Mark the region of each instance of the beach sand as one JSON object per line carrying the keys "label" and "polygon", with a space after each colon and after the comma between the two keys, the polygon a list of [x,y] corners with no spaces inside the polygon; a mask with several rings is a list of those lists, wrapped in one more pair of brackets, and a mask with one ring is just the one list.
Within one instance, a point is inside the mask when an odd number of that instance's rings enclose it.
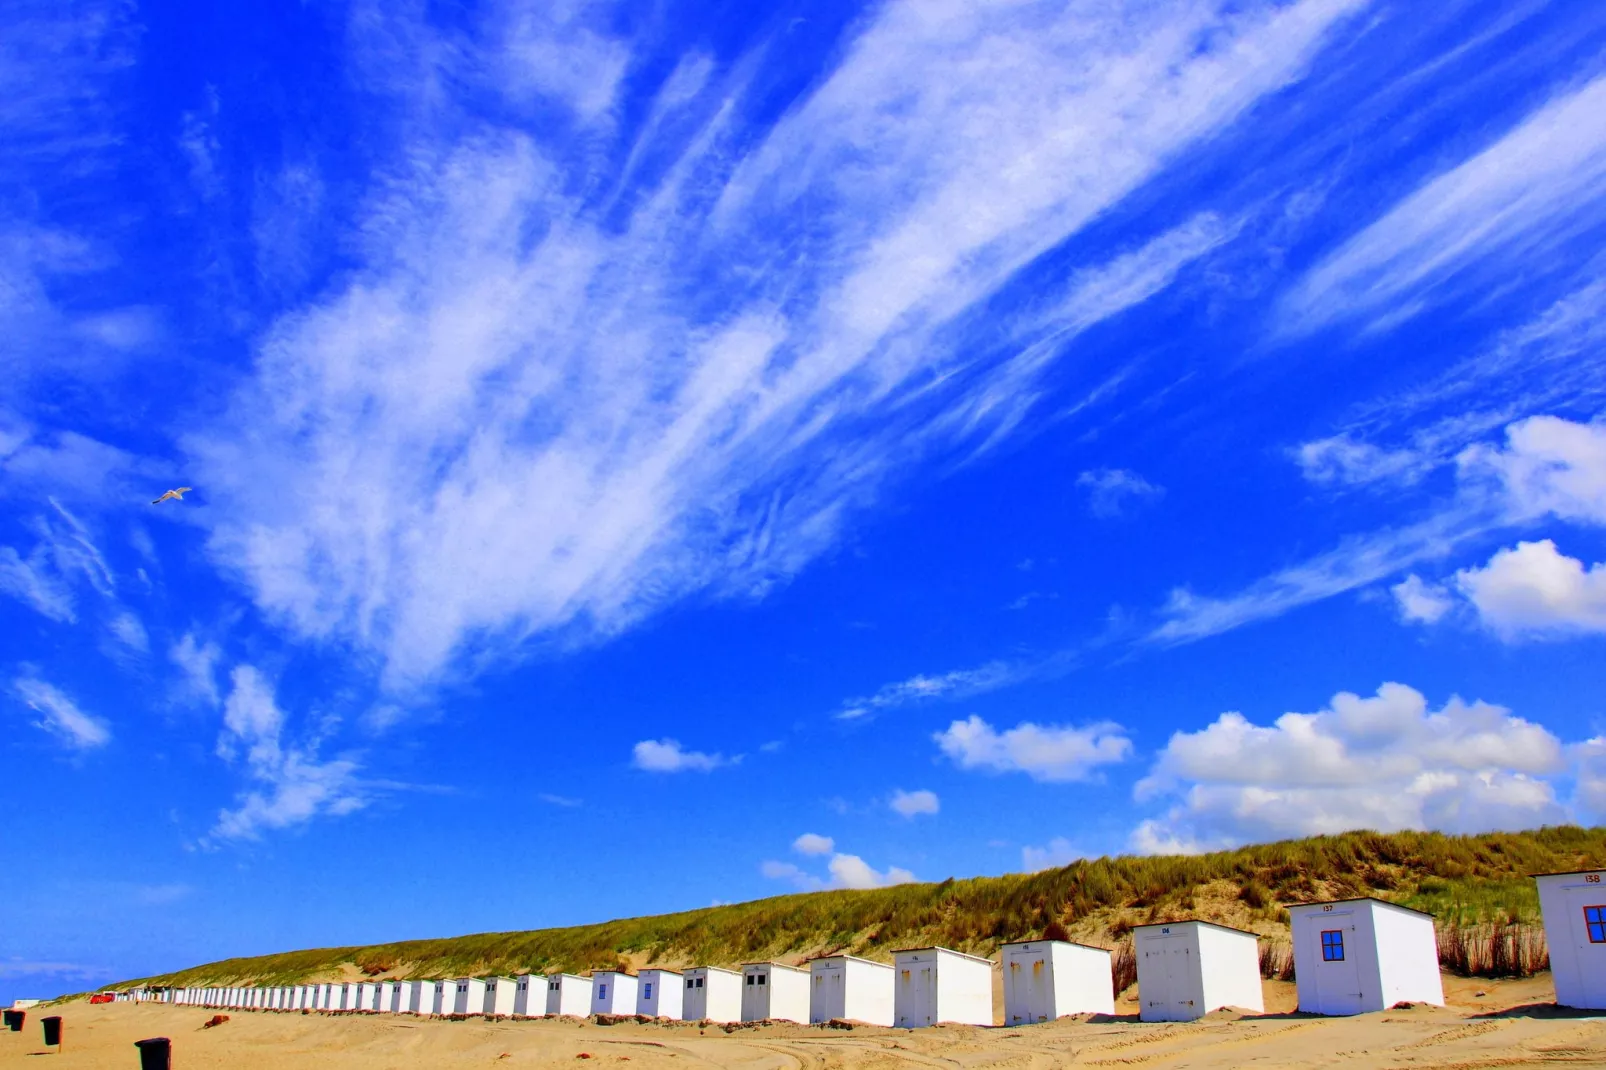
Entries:
{"label": "beach sand", "polygon": [[[175,1069],[270,1070],[306,1067],[352,1070],[424,1067],[621,1067],[627,1070],[702,1067],[754,1070],[853,1067],[1047,1068],[1072,1065],[1158,1068],[1327,1067],[1473,1068],[1542,1065],[1606,1066],[1606,1014],[1598,1018],[1554,1008],[1549,976],[1500,983],[1445,977],[1448,1008],[1422,1007],[1343,1018],[1293,1016],[1293,985],[1267,982],[1267,1015],[1219,1011],[1193,1024],[1148,1025],[1137,1022],[1134,992],[1117,1006],[1117,1019],[1073,1020],[1023,1027],[942,1026],[914,1031],[862,1026],[849,1029],[773,1024],[733,1027],[627,1021],[605,1026],[585,1019],[435,1021],[410,1016],[231,1011],[229,1022],[209,1030],[201,1027],[216,1011],[154,1004],[90,1004],[80,1001],[29,1011],[24,1033],[0,1032],[0,1066],[71,1068],[138,1067],[135,1040],[158,1035],[172,1038]],[[43,1056],[39,1016],[56,1013],[64,1019],[65,1050]]]}

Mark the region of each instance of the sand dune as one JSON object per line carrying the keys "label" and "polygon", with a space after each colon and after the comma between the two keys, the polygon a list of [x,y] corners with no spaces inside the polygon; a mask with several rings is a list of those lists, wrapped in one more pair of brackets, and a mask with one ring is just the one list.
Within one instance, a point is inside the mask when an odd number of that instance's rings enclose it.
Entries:
{"label": "sand dune", "polygon": [[[1277,1013],[1253,1017],[1224,1010],[1194,1024],[1146,1025],[1136,1022],[1132,993],[1118,1007],[1118,1020],[1071,1020],[1029,1027],[942,1027],[912,1031],[859,1026],[849,1029],[770,1024],[725,1029],[688,1023],[604,1025],[583,1020],[441,1021],[405,1016],[238,1012],[216,1029],[201,1028],[213,1011],[151,1004],[89,1005],[82,1001],[31,1011],[23,1034],[0,1033],[0,1066],[137,1067],[135,1040],[160,1034],[173,1038],[176,1069],[275,1070],[297,1067],[361,1070],[422,1067],[625,1067],[629,1070],[712,1067],[752,1070],[902,1067],[1045,1068],[1073,1065],[1152,1068],[1323,1067],[1469,1068],[1544,1065],[1606,1066],[1606,1020],[1551,1008],[1549,977],[1521,981],[1479,982],[1445,978],[1450,1007],[1403,1009],[1339,1020]],[[66,1049],[44,1059],[38,1017],[43,1012],[64,1017]],[[1267,1007],[1292,1007],[1292,985],[1267,982]]]}

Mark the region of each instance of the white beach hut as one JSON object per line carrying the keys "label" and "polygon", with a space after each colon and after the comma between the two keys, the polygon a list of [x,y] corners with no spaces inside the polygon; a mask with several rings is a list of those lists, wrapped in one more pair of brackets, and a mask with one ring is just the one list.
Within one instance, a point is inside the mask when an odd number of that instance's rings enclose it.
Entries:
{"label": "white beach hut", "polygon": [[546,978],[537,974],[525,974],[518,977],[515,991],[514,1014],[518,1016],[534,1017],[543,1015],[545,1011]]}
{"label": "white beach hut", "polygon": [[638,975],[638,994],[636,1014],[680,1020],[683,1012],[683,976],[680,972],[661,969],[641,969]]}
{"label": "white beach hut", "polygon": [[333,983],[324,983],[318,986],[318,1009],[328,1011],[337,1009],[341,986]]}
{"label": "white beach hut", "polygon": [[1139,926],[1133,930],[1141,1010],[1140,1016],[1143,1021],[1191,1021],[1219,1008],[1231,1006],[1259,1012],[1264,1009],[1259,966],[1258,940],[1255,934],[1200,920]]}
{"label": "white beach hut", "polygon": [[1000,950],[1003,975],[1004,1025],[1050,1021],[1066,1016],[1085,1013],[1114,1014],[1112,955],[1109,950],[1063,941],[1038,940],[1004,944]]}
{"label": "white beach hut", "polygon": [[1556,1004],[1581,1009],[1606,1009],[1606,870],[1535,875],[1549,952]]}
{"label": "white beach hut", "polygon": [[744,963],[742,969],[743,981],[741,1011],[741,1021],[783,1020],[805,1024],[809,1022],[810,977],[809,971],[774,962]]}
{"label": "white beach hut", "polygon": [[515,1013],[515,1005],[519,984],[513,977],[491,977],[483,980],[484,988],[481,1013],[488,1016],[507,1016]]}
{"label": "white beach hut", "polygon": [[1373,898],[1358,899],[1289,906],[1299,1011],[1327,1015],[1349,1015],[1385,1009],[1403,1001],[1444,1005],[1433,916]]}
{"label": "white beach hut", "polygon": [[922,1027],[944,1022],[981,1025],[993,1025],[992,974],[993,964],[990,960],[939,947],[900,950],[894,953],[895,977],[894,1024],[900,1027]]}
{"label": "white beach hut", "polygon": [[455,981],[444,979],[434,981],[434,987],[430,1002],[430,1014],[439,1016],[452,1015],[456,997],[456,985]]}
{"label": "white beach hut", "polygon": [[374,1009],[379,1012],[390,1013],[394,1011],[394,1005],[399,984],[394,981],[384,981],[379,983],[379,990]]}
{"label": "white beach hut", "polygon": [[706,1020],[721,1023],[741,1021],[743,982],[742,973],[717,967],[696,967],[684,972],[682,1012],[683,1020],[692,1021]]}
{"label": "white beach hut", "polygon": [[892,1026],[894,1018],[894,990],[897,971],[892,966],[848,955],[833,955],[812,960],[810,964],[811,983],[809,1009],[809,1021],[814,1024],[822,1024],[837,1019],[858,1021],[881,1026]]}
{"label": "white beach hut", "polygon": [[357,1009],[364,1012],[374,1012],[380,1010],[379,1001],[380,985],[376,982],[363,982],[358,985]]}
{"label": "white beach hut", "polygon": [[478,978],[458,978],[455,984],[455,995],[451,1013],[457,1015],[477,1015],[483,1013],[485,1000],[486,980]]}
{"label": "white beach hut", "polygon": [[593,978],[567,974],[556,974],[547,976],[546,1015],[584,1017],[591,1012],[593,992]]}
{"label": "white beach hut", "polygon": [[601,1015],[633,1015],[636,1011],[638,992],[638,980],[636,976],[618,971],[594,971],[591,978],[593,983],[590,1013]]}

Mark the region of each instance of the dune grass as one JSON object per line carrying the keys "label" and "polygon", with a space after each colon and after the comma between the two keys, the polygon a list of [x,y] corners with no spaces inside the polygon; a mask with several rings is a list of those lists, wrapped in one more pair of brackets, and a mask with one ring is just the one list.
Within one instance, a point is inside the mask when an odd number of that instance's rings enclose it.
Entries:
{"label": "dune grass", "polygon": [[991,956],[1003,942],[1039,936],[1052,923],[1077,940],[1118,948],[1134,924],[1201,917],[1285,938],[1285,904],[1371,895],[1436,914],[1443,930],[1535,926],[1540,915],[1531,873],[1606,867],[1606,829],[1563,826],[1524,832],[1458,836],[1421,832],[1383,834],[1363,831],[1252,846],[1205,855],[1101,858],[1041,872],[907,885],[867,891],[839,890],[780,896],[744,903],[574,927],[405,941],[372,946],[318,949],[226,960],[124,984],[285,984],[357,971],[373,976],[445,977],[550,972],[639,965],[726,965],[772,957],[787,962],[822,953],[847,952],[886,961],[897,948],[935,944]]}

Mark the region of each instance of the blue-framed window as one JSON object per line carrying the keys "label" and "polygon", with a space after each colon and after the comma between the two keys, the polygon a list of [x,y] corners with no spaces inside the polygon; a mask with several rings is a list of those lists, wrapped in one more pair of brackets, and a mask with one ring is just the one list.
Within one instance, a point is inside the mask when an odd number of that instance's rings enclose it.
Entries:
{"label": "blue-framed window", "polygon": [[1584,912],[1590,943],[1606,943],[1606,905],[1597,905],[1595,906],[1585,906]]}
{"label": "blue-framed window", "polygon": [[1323,961],[1330,962],[1345,961],[1345,955],[1342,930],[1321,931],[1322,955]]}
{"label": "blue-framed window", "polygon": [[644,998],[650,1000],[652,997],[652,990],[653,986],[651,982],[646,982],[644,985],[644,992],[643,994]]}

